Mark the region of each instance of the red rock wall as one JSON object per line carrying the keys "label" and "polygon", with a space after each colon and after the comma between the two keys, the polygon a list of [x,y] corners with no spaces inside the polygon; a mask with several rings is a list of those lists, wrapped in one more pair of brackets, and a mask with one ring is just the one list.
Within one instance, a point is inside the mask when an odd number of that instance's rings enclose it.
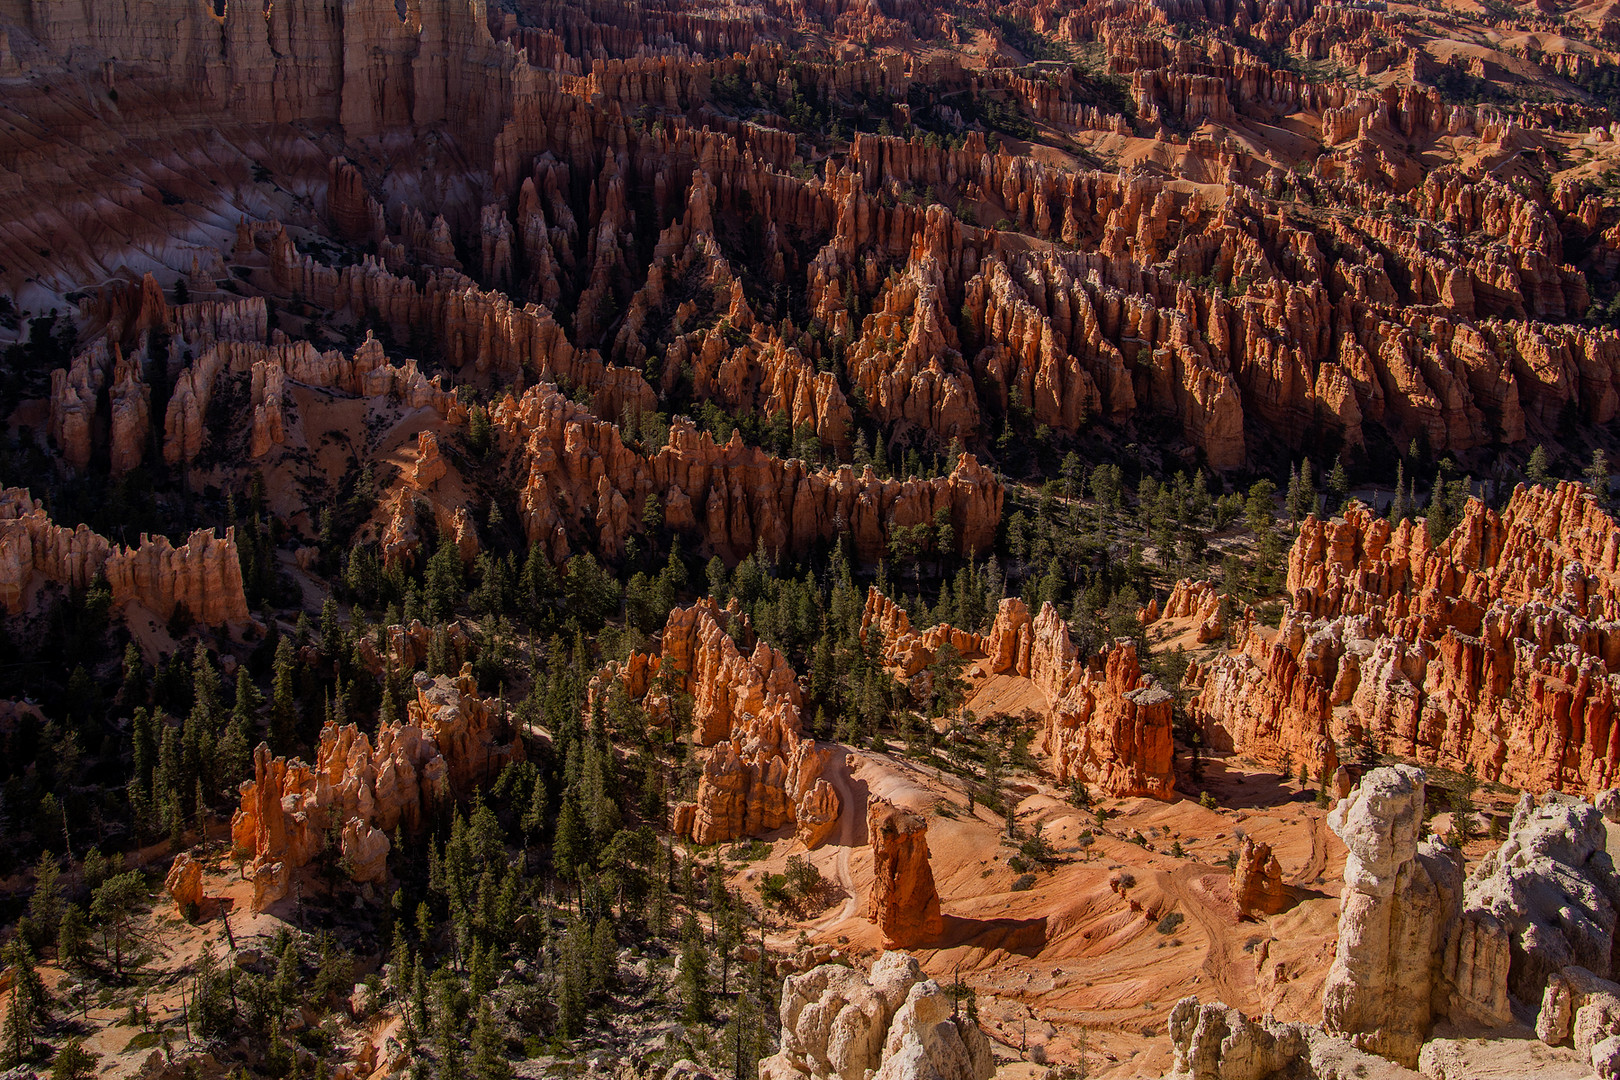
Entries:
{"label": "red rock wall", "polygon": [[1327,745],[1361,744],[1456,770],[1472,765],[1481,778],[1521,787],[1591,793],[1612,785],[1620,765],[1620,733],[1613,722],[1620,640],[1607,629],[1620,609],[1620,538],[1613,520],[1581,486],[1564,482],[1555,488],[1521,486],[1500,514],[1473,500],[1453,534],[1434,548],[1420,521],[1393,528],[1357,505],[1333,521],[1306,520],[1289,558],[1290,610],[1276,634],[1250,625],[1242,648],[1188,672],[1198,692],[1190,709],[1214,744],[1270,760],[1321,761]]}
{"label": "red rock wall", "polygon": [[458,677],[415,675],[416,698],[407,704],[407,717],[380,730],[375,745],[351,723],[322,729],[314,767],[296,759],[273,757],[264,743],[255,751],[255,778],[242,784],[240,805],[232,819],[233,846],[246,861],[243,874],[254,883],[253,911],[261,911],[287,893],[293,873],[319,855],[328,829],[336,825],[356,882],[381,882],[387,879],[386,856],[390,847],[389,836],[397,827],[415,833],[432,811],[493,778],[507,762],[523,759],[523,745],[490,701],[479,696],[469,666]]}
{"label": "red rock wall", "polygon": [[249,618],[233,528],[220,538],[211,530],[196,530],[178,549],[165,537],[142,536],[134,549],[114,544],[82,524],[71,530],[54,524],[26,489],[11,488],[0,492],[0,603],[13,614],[28,610],[32,585],[48,581],[75,591],[85,589],[99,576],[111,587],[114,607],[122,609],[134,603],[166,621],[181,604],[203,625],[215,627],[244,622]]}

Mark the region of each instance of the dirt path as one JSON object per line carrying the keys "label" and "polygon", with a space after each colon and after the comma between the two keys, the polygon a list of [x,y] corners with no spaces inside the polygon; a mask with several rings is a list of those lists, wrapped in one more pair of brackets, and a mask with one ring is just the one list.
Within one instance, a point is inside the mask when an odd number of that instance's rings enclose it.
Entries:
{"label": "dirt path", "polygon": [[1196,879],[1206,874],[1219,872],[1215,868],[1188,862],[1168,873],[1161,872],[1156,875],[1161,889],[1175,898],[1181,910],[1199,926],[1208,940],[1208,951],[1202,970],[1221,1001],[1252,1014],[1259,1008],[1251,965],[1243,963],[1241,943],[1235,939],[1235,916],[1224,905],[1214,906],[1193,884]]}
{"label": "dirt path", "polygon": [[1327,854],[1327,829],[1325,817],[1318,816],[1311,819],[1311,853],[1307,864],[1289,880],[1288,884],[1294,886],[1304,886],[1312,884],[1325,871]]}
{"label": "dirt path", "polygon": [[813,924],[814,928],[831,925],[856,916],[859,906],[854,882],[850,869],[851,850],[865,841],[863,835],[866,806],[864,797],[859,797],[849,772],[848,751],[844,749],[828,766],[823,775],[838,794],[841,808],[840,818],[839,849],[835,861],[838,884],[846,891],[846,901],[837,913],[826,917]]}
{"label": "dirt path", "polygon": [[864,782],[858,785],[850,774],[848,749],[839,748],[837,754],[827,765],[822,775],[837,793],[840,801],[840,823],[836,840],[828,840],[838,848],[834,861],[834,876],[846,895],[844,903],[835,911],[791,931],[767,936],[767,943],[774,948],[792,948],[802,933],[822,931],[859,915],[861,907],[850,865],[852,851],[866,843],[865,830],[866,798]]}

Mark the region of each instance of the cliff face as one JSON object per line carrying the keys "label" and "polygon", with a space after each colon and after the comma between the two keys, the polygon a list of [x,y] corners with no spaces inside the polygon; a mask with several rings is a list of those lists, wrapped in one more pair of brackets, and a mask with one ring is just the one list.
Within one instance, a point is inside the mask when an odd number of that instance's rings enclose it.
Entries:
{"label": "cliff face", "polygon": [[167,19],[153,19],[135,3],[100,4],[93,0],[29,0],[8,6],[6,13],[50,51],[63,56],[76,47],[96,56],[114,57],[137,72],[161,72],[169,82],[186,87],[212,110],[251,123],[341,124],[351,138],[374,136],[403,125],[454,122],[495,134],[484,104],[503,87],[513,61],[511,49],[498,46],[489,34],[484,0],[429,0],[399,8],[384,4],[331,5],[318,0],[290,0],[259,11],[250,4],[224,5],[222,16],[205,0],[181,0]]}
{"label": "cliff face", "polygon": [[1471,765],[1481,777],[1525,787],[1592,793],[1612,785],[1620,756],[1612,734],[1618,658],[1613,645],[1620,578],[1620,531],[1582,487],[1566,483],[1553,488],[1521,486],[1500,514],[1471,501],[1461,522],[1442,544],[1432,548],[1421,523],[1392,527],[1356,506],[1334,521],[1307,520],[1289,556],[1288,587],[1293,603],[1275,635],[1249,624],[1238,652],[1222,656],[1188,673],[1198,691],[1190,710],[1215,745],[1266,758],[1326,764],[1329,744],[1361,743],[1459,770]]}
{"label": "cliff face", "polygon": [[489,700],[479,697],[469,666],[458,677],[415,675],[416,698],[407,704],[407,717],[380,730],[375,745],[353,725],[327,725],[322,731],[314,765],[273,756],[263,743],[255,752],[255,777],[241,785],[241,804],[231,820],[233,846],[246,863],[243,873],[254,884],[253,910],[260,911],[287,894],[292,874],[319,854],[329,829],[336,828],[356,882],[385,882],[390,834],[397,828],[416,832],[428,813],[492,779],[507,762],[522,759],[524,746]]}
{"label": "cliff face", "polygon": [[26,489],[13,488],[0,491],[0,602],[11,614],[28,610],[36,586],[47,581],[71,590],[87,589],[99,576],[109,585],[115,609],[138,605],[165,621],[182,605],[196,621],[210,627],[244,623],[249,617],[233,529],[227,529],[222,539],[212,530],[196,530],[178,549],[164,536],[153,538],[143,534],[136,548],[115,545],[83,524],[72,530],[56,525]]}
{"label": "cliff face", "polygon": [[762,641],[745,654],[727,628],[742,635],[741,615],[703,599],[691,607],[672,611],[664,629],[658,656],[638,654],[598,675],[592,693],[604,693],[608,682],[620,678],[631,697],[646,697],[651,708],[671,716],[670,695],[691,695],[693,745],[708,749],[694,802],[675,807],[673,830],[703,845],[759,834],[792,824],[807,849],[821,845],[837,826],[841,804],[837,793],[822,776],[833,750],[802,734],[800,691],[796,677],[781,653]]}

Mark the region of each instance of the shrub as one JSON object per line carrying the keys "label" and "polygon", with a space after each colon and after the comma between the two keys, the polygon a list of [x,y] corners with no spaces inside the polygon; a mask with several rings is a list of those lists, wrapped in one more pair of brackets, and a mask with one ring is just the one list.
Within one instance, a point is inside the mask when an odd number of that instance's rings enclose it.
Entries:
{"label": "shrub", "polygon": [[1184,916],[1178,912],[1170,912],[1159,921],[1156,928],[1159,933],[1167,936],[1175,932],[1184,920]]}
{"label": "shrub", "polygon": [[1036,881],[1035,875],[1030,873],[1021,874],[1012,884],[1011,891],[1026,891],[1032,888]]}

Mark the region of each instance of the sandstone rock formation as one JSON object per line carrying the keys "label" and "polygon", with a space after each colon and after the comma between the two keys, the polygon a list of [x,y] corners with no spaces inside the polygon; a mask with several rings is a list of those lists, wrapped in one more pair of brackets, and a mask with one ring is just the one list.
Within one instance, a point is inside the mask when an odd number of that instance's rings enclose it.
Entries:
{"label": "sandstone rock formation", "polygon": [[1004,598],[989,632],[977,635],[942,623],[917,634],[905,612],[875,588],[870,589],[862,618],[862,632],[881,634],[884,661],[908,678],[932,663],[941,645],[948,643],[966,658],[982,657],[976,666],[986,675],[1005,674],[1029,678],[1048,702],[1041,748],[1049,757],[1051,769],[1059,781],[1082,780],[1111,797],[1146,796],[1163,799],[1174,797],[1172,695],[1139,667],[1134,645],[1127,638],[1116,641],[1096,656],[1081,660],[1072,642],[1067,624],[1048,603],[1033,622],[1021,599]]}
{"label": "sandstone rock formation", "polygon": [[1211,582],[1183,578],[1177,582],[1158,617],[1168,620],[1192,620],[1196,626],[1196,641],[1206,643],[1220,639],[1226,628],[1221,617],[1220,606],[1221,597]]}
{"label": "sandstone rock formation", "polygon": [[1420,839],[1425,793],[1423,770],[1403,764],[1371,770],[1329,816],[1328,824],[1348,847],[1336,955],[1323,988],[1323,1030],[1346,1037],[1356,1045],[1413,1067],[1432,1023],[1439,1018],[1498,1027],[1513,1020],[1508,1001],[1509,934],[1498,913],[1471,887],[1464,891],[1459,853],[1432,838]]}
{"label": "sandstone rock formation", "polygon": [[916,947],[936,942],[944,926],[928,853],[926,819],[917,814],[903,811],[881,797],[870,796],[867,809],[867,833],[873,856],[873,880],[868,907],[868,917],[877,924],[887,944],[898,947]]}
{"label": "sandstone rock formation", "polygon": [[701,845],[767,832],[792,823],[805,848],[819,847],[835,830],[842,810],[838,794],[822,775],[834,750],[802,734],[802,697],[795,675],[780,652],[761,640],[750,653],[744,653],[728,630],[744,633],[739,611],[720,608],[711,600],[701,600],[690,607],[672,610],[662,635],[659,655],[633,654],[623,666],[612,665],[594,680],[593,693],[601,693],[609,681],[622,678],[627,692],[668,713],[667,698],[678,693],[692,696],[692,743],[707,749],[695,801],[674,807],[673,830]]}
{"label": "sandstone rock formation", "polygon": [[203,897],[202,884],[202,865],[187,853],[183,852],[176,856],[165,878],[165,890],[174,902],[177,910],[183,917],[197,909]]}
{"label": "sandstone rock formation", "polygon": [[885,952],[874,962],[869,975],[843,965],[825,964],[785,980],[780,1011],[782,1034],[780,1052],[759,1064],[763,1080],[869,1080],[987,1080],[996,1071],[987,1039],[977,1025],[958,1010],[948,994],[922,972],[915,959],[902,952]]}
{"label": "sandstone rock formation", "polygon": [[417,697],[408,703],[406,718],[383,727],[374,744],[353,725],[326,725],[321,734],[314,767],[295,759],[272,757],[268,746],[261,743],[254,755],[255,777],[241,785],[241,802],[231,821],[233,847],[245,862],[244,876],[253,882],[253,911],[261,911],[287,894],[293,872],[309,863],[320,852],[329,828],[337,826],[343,856],[356,883],[386,881],[389,836],[397,827],[416,832],[432,810],[488,781],[508,762],[523,758],[523,744],[490,700],[478,696],[469,665],[458,677],[431,677],[419,671],[413,679]]}
{"label": "sandstone rock formation", "polygon": [[1602,814],[1588,803],[1551,793],[1538,800],[1525,792],[1517,806],[1502,845],[1482,861],[1469,876],[1466,889],[1468,905],[1486,910],[1505,927],[1511,959],[1507,985],[1514,997],[1533,1007],[1542,1000],[1549,980],[1568,968],[1577,967],[1606,980],[1618,973],[1615,962],[1617,912],[1620,908],[1620,883],[1607,850],[1607,836]]}
{"label": "sandstone rock formation", "polygon": [[114,545],[82,524],[72,530],[56,525],[26,489],[12,488],[0,491],[0,605],[13,614],[26,610],[38,585],[47,581],[71,590],[84,590],[99,578],[105,580],[117,610],[136,605],[166,621],[180,608],[206,627],[245,623],[249,617],[233,528],[221,539],[211,530],[196,530],[178,549],[164,536],[153,538],[143,534],[136,548]]}
{"label": "sandstone rock formation", "polygon": [[1456,853],[1430,840],[1419,843],[1425,792],[1422,770],[1396,765],[1368,773],[1349,798],[1331,812],[1328,824],[1349,849],[1340,917],[1338,947],[1323,990],[1323,1029],[1344,1036],[1361,1047],[1413,1066],[1430,1025],[1447,935],[1455,919],[1461,891],[1461,870]]}
{"label": "sandstone rock formation", "polygon": [[870,565],[887,556],[891,531],[933,522],[941,513],[952,522],[955,551],[961,555],[990,548],[1004,497],[1000,482],[971,455],[963,454],[949,476],[926,480],[880,480],[869,466],[859,475],[848,465],[835,471],[811,470],[802,461],[782,461],[744,443],[739,432],[724,446],[683,420],[671,425],[668,444],[648,458],[623,445],[618,428],[600,420],[544,383],[496,405],[492,419],[506,442],[520,450],[528,476],[519,500],[530,542],[545,544],[558,562],[583,538],[594,535],[599,552],[615,559],[650,495],[666,506],[665,524],[681,532],[697,534],[701,550],[736,560],[761,548],[770,553],[802,553],[815,543],[850,535],[857,559]]}
{"label": "sandstone rock formation", "polygon": [[1306,1024],[1281,1022],[1268,1015],[1257,1021],[1222,1003],[1201,1003],[1195,996],[1179,1000],[1170,1015],[1168,1029],[1174,1052],[1174,1067],[1167,1080],[1332,1080],[1352,1076],[1369,1080],[1415,1080],[1418,1074],[1391,1064]]}
{"label": "sandstone rock formation", "polygon": [[1394,528],[1357,505],[1333,521],[1307,520],[1289,556],[1289,590],[1293,603],[1275,634],[1251,622],[1242,630],[1240,650],[1190,669],[1187,682],[1197,690],[1188,711],[1205,731],[1207,744],[1271,762],[1304,762],[1331,773],[1333,744],[1361,743],[1506,783],[1590,793],[1609,787],[1620,759],[1609,735],[1619,678],[1609,657],[1620,572],[1615,523],[1578,484],[1553,487],[1521,486],[1500,514],[1470,500],[1461,522],[1442,544],[1431,546],[1421,521]]}
{"label": "sandstone rock formation", "polygon": [[1232,890],[1235,904],[1240,915],[1251,918],[1280,913],[1288,907],[1291,899],[1290,892],[1283,882],[1281,868],[1269,845],[1245,836],[1239,848],[1238,859],[1233,871]]}

